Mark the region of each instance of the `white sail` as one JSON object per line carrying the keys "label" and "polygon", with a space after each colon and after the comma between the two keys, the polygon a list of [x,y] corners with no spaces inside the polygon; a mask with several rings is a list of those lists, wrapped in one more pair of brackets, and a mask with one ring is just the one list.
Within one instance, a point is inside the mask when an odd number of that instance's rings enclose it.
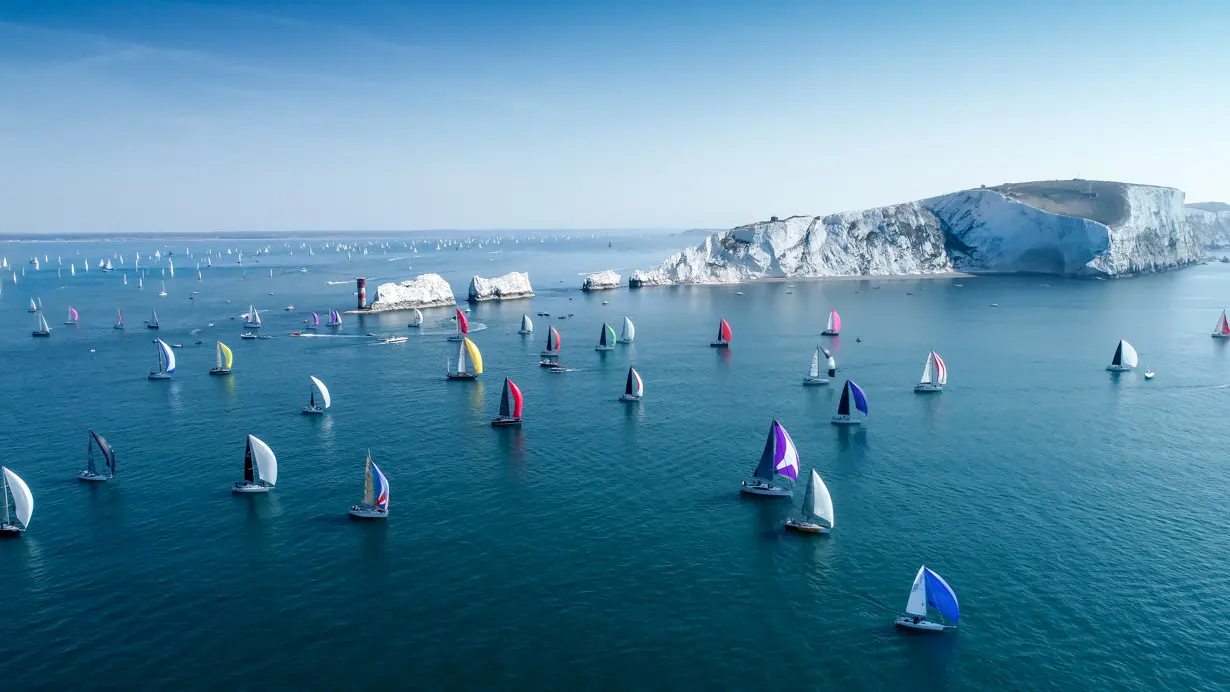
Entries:
{"label": "white sail", "polygon": [[913,583],[905,611],[908,614],[921,617],[925,617],[926,613],[926,592],[924,572],[925,566],[920,568]]}
{"label": "white sail", "polygon": [[460,342],[457,369],[458,374],[466,374],[466,346],[464,340]]}
{"label": "white sail", "polygon": [[331,398],[328,390],[322,381],[314,376],[310,376],[311,380],[316,387],[321,396],[323,404],[323,408],[328,409],[331,404]]}
{"label": "white sail", "polygon": [[1137,366],[1138,362],[1138,355],[1135,349],[1126,341],[1122,341],[1122,358],[1121,360],[1122,364],[1133,368]]}
{"label": "white sail", "polygon": [[173,260],[169,259],[168,258],[169,272],[169,276],[174,279],[174,269]]}
{"label": "white sail", "polygon": [[255,468],[261,480],[271,486],[276,485],[278,470],[276,457],[270,447],[261,440],[252,435],[248,436]]}
{"label": "white sail", "polygon": [[626,316],[625,316],[623,320],[622,335],[620,340],[626,342],[632,342],[635,337],[635,327],[632,321]]}
{"label": "white sail", "polygon": [[176,359],[173,351],[170,346],[160,339],[157,342],[163,363],[163,371],[168,374],[172,374],[176,367]]}
{"label": "white sail", "polygon": [[829,528],[834,527],[834,514],[831,496],[826,486],[813,468],[810,477],[810,481],[805,496],[802,510],[805,519],[817,519],[824,520]]}
{"label": "white sail", "polygon": [[249,320],[254,324],[259,325],[261,324],[260,317],[258,311],[253,307],[255,306],[250,306]]}
{"label": "white sail", "polygon": [[415,307],[414,314],[413,324],[420,326],[424,323],[424,317],[422,311]]}
{"label": "white sail", "polygon": [[934,354],[929,353],[925,364],[923,373],[920,380],[920,384],[933,384],[933,375],[934,371],[933,366],[933,360],[932,355]]}
{"label": "white sail", "polygon": [[40,310],[37,315],[38,321],[39,330],[43,332],[49,332],[50,330],[49,325],[45,319],[43,312]]}
{"label": "white sail", "polygon": [[821,350],[819,346],[817,346],[810,364],[808,375],[811,378],[819,378],[819,367]]}
{"label": "white sail", "polygon": [[[28,528],[34,505],[34,500],[30,490],[24,481],[7,467],[3,467],[2,470],[4,478],[12,495],[17,519],[23,528]],[[7,498],[0,498],[7,503]]]}
{"label": "white sail", "polygon": [[523,314],[520,330],[525,333],[533,333],[533,322],[527,314]]}

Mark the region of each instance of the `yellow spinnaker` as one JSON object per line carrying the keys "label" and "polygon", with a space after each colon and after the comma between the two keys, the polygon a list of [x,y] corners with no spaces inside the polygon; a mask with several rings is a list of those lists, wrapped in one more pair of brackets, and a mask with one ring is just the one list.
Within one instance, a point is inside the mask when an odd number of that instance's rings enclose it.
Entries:
{"label": "yellow spinnaker", "polygon": [[232,368],[233,358],[232,350],[223,343],[219,341],[218,346],[224,358],[224,368],[228,369]]}
{"label": "yellow spinnaker", "polygon": [[470,340],[467,337],[464,342],[473,366],[471,371],[475,374],[483,374],[483,363],[481,353],[475,344]]}

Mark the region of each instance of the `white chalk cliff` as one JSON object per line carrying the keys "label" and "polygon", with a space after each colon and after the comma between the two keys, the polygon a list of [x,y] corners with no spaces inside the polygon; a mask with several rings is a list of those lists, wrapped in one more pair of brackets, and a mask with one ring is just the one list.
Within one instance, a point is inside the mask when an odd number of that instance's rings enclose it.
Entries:
{"label": "white chalk cliff", "polygon": [[1222,203],[1202,203],[1185,205],[1185,212],[1187,220],[1202,238],[1206,247],[1216,249],[1230,247],[1230,205]]}
{"label": "white chalk cliff", "polygon": [[903,204],[819,217],[794,217],[748,225],[714,234],[697,246],[671,256],[656,269],[632,272],[630,286],[742,282],[761,278],[929,274],[957,271],[974,273],[1033,272],[1079,276],[1118,276],[1184,266],[1202,259],[1205,237],[1191,222],[1182,191],[1170,188],[1107,182],[1076,180],[1013,184],[960,192]]}
{"label": "white chalk cliff", "polygon": [[376,300],[370,304],[370,311],[382,311],[405,310],[417,308],[451,306],[456,304],[450,285],[439,274],[429,273],[398,283],[385,283],[378,286]]}
{"label": "white chalk cliff", "polygon": [[528,273],[520,272],[511,272],[500,277],[488,278],[474,276],[471,281],[468,292],[468,301],[477,302],[493,300],[506,300],[533,297],[534,293],[530,283]]}
{"label": "white chalk cliff", "polygon": [[583,281],[581,287],[583,291],[589,291],[611,289],[618,289],[622,280],[622,276],[613,270],[605,270],[605,271],[589,274]]}

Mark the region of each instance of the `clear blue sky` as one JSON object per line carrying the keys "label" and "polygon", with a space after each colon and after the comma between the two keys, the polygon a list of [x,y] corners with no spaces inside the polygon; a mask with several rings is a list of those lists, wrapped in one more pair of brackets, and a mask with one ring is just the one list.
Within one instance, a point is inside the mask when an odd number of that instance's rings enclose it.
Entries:
{"label": "clear blue sky", "polygon": [[1226,0],[967,2],[815,0],[742,2],[696,1],[348,2],[3,0],[0,4],[0,233],[279,230],[309,229],[725,227],[778,215],[829,213],[914,199],[984,183],[1081,176],[1168,185],[1184,189],[1190,201],[1230,200],[1230,4]]}

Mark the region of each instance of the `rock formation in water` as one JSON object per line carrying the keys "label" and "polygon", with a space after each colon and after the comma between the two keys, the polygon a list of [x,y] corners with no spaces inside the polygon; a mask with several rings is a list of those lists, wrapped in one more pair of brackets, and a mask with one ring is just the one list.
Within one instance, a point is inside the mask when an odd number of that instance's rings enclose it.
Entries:
{"label": "rock formation in water", "polygon": [[613,270],[605,270],[605,271],[589,274],[583,281],[581,287],[583,291],[592,291],[610,289],[616,289],[620,287],[622,279],[621,275]]}
{"label": "rock formation in water", "polygon": [[370,312],[404,310],[415,308],[440,307],[456,305],[450,285],[439,274],[429,273],[398,283],[385,283],[378,286],[376,300],[370,304]]}
{"label": "rock formation in water", "polygon": [[468,301],[477,302],[495,300],[506,300],[533,297],[534,293],[527,273],[521,272],[511,272],[500,277],[488,278],[474,276],[471,281],[468,292]]}
{"label": "rock formation in water", "polygon": [[714,234],[695,247],[671,256],[656,269],[632,272],[630,287],[690,283],[731,283],[770,277],[803,277],[930,274],[957,271],[974,273],[1031,272],[1077,276],[1120,276],[1186,266],[1203,258],[1204,232],[1191,222],[1192,210],[1183,206],[1184,193],[1172,188],[1097,181],[1073,180],[1012,184],[964,191],[909,203],[821,217],[796,217],[753,224]]}

